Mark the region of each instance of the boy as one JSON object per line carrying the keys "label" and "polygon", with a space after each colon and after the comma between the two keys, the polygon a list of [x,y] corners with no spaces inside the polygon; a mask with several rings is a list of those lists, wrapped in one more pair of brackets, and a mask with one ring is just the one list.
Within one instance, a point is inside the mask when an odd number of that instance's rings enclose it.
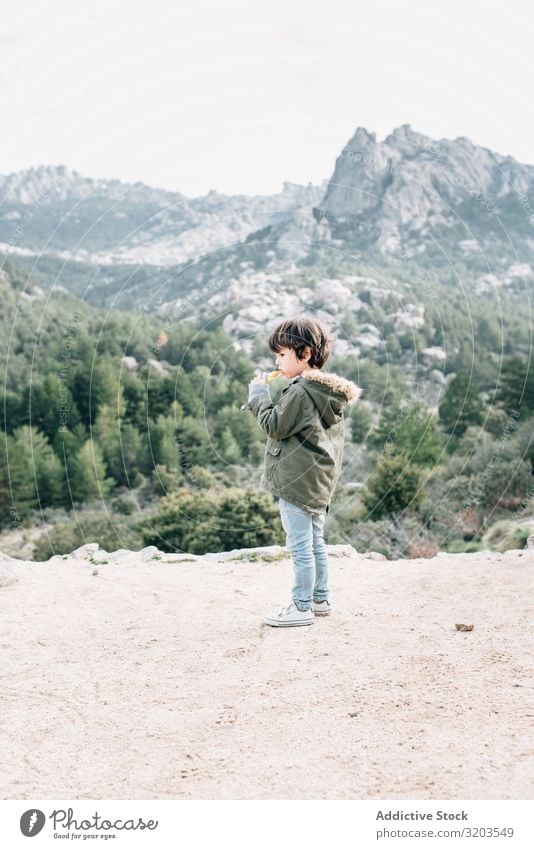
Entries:
{"label": "boy", "polygon": [[314,614],[325,615],[330,613],[327,554],[324,539],[324,523],[341,469],[344,440],[344,408],[359,399],[362,390],[354,383],[338,375],[320,370],[328,358],[331,342],[324,327],[312,318],[296,316],[280,323],[271,333],[268,341],[269,347],[276,355],[276,364],[282,376],[290,381],[273,407],[266,378],[255,378],[249,385],[249,401],[240,408],[252,411],[268,438],[260,486],[278,498],[282,525],[286,534],[287,546],[292,553],[294,564],[294,579],[291,604],[266,615],[265,622],[273,627],[308,625],[314,623]]}

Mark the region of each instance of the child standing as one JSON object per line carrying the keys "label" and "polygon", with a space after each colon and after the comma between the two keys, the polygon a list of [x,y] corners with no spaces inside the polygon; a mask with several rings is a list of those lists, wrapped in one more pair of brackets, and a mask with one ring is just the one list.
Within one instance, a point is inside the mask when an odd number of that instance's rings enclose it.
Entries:
{"label": "child standing", "polygon": [[276,358],[277,368],[289,382],[274,407],[266,379],[257,378],[250,384],[248,402],[240,409],[250,409],[268,438],[260,486],[278,498],[282,525],[286,534],[287,546],[292,553],[294,565],[294,579],[291,603],[268,614],[264,621],[273,626],[295,626],[313,624],[315,614],[326,615],[330,613],[327,554],[324,539],[324,523],[341,469],[344,441],[344,409],[360,397],[362,389],[354,383],[336,374],[320,371],[330,353],[331,342],[324,327],[313,318],[297,316],[282,322],[271,332],[268,343]]}

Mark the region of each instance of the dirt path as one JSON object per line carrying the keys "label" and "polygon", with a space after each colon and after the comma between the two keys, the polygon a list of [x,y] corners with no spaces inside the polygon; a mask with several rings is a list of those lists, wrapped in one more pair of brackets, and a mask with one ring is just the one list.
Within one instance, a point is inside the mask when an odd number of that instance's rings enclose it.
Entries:
{"label": "dirt path", "polygon": [[[144,562],[133,552],[108,564],[94,565],[86,559],[53,559],[47,563],[0,562],[1,734],[1,798],[96,799],[364,799],[368,798],[463,799],[529,799],[533,789],[532,629],[532,578],[534,551],[443,555],[427,560],[387,562],[331,556],[331,595],[334,613],[308,627],[277,629],[262,625],[262,614],[289,599],[290,561],[272,562]],[[472,632],[457,632],[455,623],[475,624]]]}

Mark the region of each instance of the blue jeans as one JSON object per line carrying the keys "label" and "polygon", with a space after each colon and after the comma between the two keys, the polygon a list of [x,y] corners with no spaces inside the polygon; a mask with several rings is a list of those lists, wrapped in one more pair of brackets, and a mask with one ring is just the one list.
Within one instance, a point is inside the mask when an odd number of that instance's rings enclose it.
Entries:
{"label": "blue jeans", "polygon": [[279,497],[279,506],[282,525],[286,535],[286,543],[293,556],[294,568],[294,584],[292,590],[292,601],[299,610],[309,610],[312,605],[312,599],[319,602],[328,599],[328,557],[323,535],[326,513],[315,515]]}

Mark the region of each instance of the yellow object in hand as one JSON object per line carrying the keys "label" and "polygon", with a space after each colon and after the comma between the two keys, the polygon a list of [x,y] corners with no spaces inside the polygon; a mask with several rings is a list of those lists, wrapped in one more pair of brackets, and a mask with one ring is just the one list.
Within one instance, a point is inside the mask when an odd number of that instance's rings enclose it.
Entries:
{"label": "yellow object in hand", "polygon": [[261,383],[265,384],[282,374],[282,370],[276,370],[271,372],[267,372],[263,371],[263,372],[257,374],[252,381],[252,383]]}

